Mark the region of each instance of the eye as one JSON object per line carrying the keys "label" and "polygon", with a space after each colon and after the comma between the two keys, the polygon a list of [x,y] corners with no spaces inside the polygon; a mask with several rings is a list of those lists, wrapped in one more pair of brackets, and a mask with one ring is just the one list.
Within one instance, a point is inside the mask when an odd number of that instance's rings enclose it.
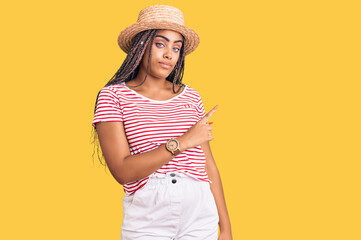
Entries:
{"label": "eye", "polygon": [[155,45],[159,47],[164,46],[162,43],[155,43]]}
{"label": "eye", "polygon": [[180,50],[180,48],[174,47],[176,48],[172,48],[175,49],[176,52],[179,52]]}

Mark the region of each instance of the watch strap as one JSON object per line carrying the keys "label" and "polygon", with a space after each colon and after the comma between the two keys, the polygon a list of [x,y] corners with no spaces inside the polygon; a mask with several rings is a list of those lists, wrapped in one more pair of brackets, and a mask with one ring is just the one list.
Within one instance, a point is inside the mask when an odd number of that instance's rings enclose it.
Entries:
{"label": "watch strap", "polygon": [[180,152],[179,146],[177,147],[179,148],[173,151],[172,152],[172,153],[174,156],[179,154]]}

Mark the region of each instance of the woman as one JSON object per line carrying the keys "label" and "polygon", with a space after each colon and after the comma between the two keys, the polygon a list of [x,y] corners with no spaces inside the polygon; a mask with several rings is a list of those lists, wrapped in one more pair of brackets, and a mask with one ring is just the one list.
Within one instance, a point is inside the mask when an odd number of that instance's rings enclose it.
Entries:
{"label": "woman", "polygon": [[118,45],[128,54],[119,70],[99,93],[97,99],[93,124],[99,139],[101,150],[107,165],[114,178],[122,185],[125,192],[123,200],[123,223],[121,229],[121,239],[154,240],[170,239],[187,240],[185,239],[206,240],[217,239],[219,224],[220,230],[219,239],[227,240],[232,238],[230,222],[226,207],[220,176],[210,149],[209,141],[213,140],[211,122],[207,122],[216,110],[217,106],[205,115],[202,100],[198,92],[182,82],[185,56],[195,50],[199,42],[198,35],[192,30],[184,26],[183,14],[178,8],[162,5],[155,5],[143,9],[139,14],[138,21],[121,32],[118,38]]}

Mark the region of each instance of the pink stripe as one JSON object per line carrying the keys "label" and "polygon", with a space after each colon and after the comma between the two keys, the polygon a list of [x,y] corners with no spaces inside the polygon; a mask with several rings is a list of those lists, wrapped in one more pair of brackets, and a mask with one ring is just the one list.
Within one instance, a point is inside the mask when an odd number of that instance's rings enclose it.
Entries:
{"label": "pink stripe", "polygon": [[[130,150],[131,154],[142,153],[156,148],[163,144],[171,137],[178,137],[183,134],[200,119],[205,115],[204,108],[201,97],[198,92],[189,86],[180,94],[167,101],[158,101],[145,98],[130,90],[122,84],[105,87],[100,91],[97,106],[93,121],[93,125],[98,122],[122,122],[130,145]],[[171,171],[176,171],[185,173],[201,181],[210,181],[205,170],[205,156],[203,150],[198,146],[186,150],[158,169],[156,173],[165,173]],[[123,185],[126,194],[133,194],[147,183],[149,177]]]}

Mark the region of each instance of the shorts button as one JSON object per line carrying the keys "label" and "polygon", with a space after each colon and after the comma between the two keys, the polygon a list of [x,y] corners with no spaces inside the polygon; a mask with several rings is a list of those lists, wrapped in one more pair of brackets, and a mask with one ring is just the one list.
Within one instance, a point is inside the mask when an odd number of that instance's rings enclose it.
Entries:
{"label": "shorts button", "polygon": [[178,181],[176,179],[172,179],[172,183],[174,184]]}
{"label": "shorts button", "polygon": [[175,173],[171,173],[170,175],[171,177],[175,177]]}

